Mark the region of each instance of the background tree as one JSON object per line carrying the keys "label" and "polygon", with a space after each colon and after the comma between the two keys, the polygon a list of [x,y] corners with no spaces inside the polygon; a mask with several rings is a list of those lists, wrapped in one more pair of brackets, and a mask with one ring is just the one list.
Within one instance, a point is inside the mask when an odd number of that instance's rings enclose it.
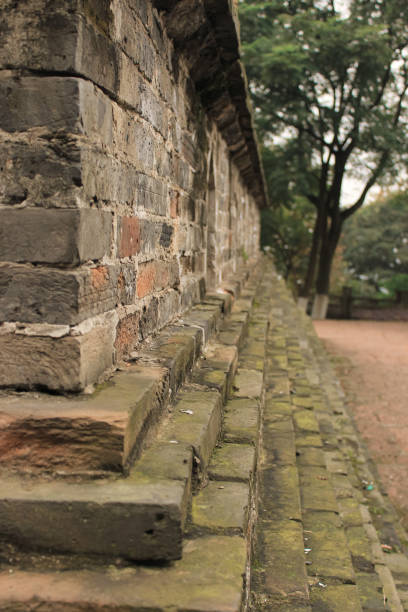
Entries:
{"label": "background tree", "polygon": [[386,289],[391,293],[403,289],[408,290],[408,193],[402,192],[384,197],[363,208],[345,225],[342,243],[344,247],[343,255],[353,279],[363,280],[367,284],[371,285],[376,292]]}
{"label": "background tree", "polygon": [[295,295],[299,294],[298,279],[302,278],[306,272],[307,258],[311,243],[311,235],[313,231],[314,214],[309,202],[299,198],[292,207],[283,206],[276,208],[267,208],[262,211],[261,238],[261,246],[268,249],[272,254],[278,271],[285,278]]}
{"label": "background tree", "polygon": [[[285,193],[289,200],[296,194],[307,198],[315,208],[315,220],[307,270],[301,294],[307,296],[316,282],[315,316],[325,316],[332,263],[345,221],[362,206],[370,189],[380,178],[398,171],[398,163],[404,162],[407,151],[407,122],[405,102],[408,85],[408,3],[404,0],[350,0],[346,11],[343,3],[335,0],[243,0],[239,3],[244,47],[244,56],[256,113],[257,125],[262,139],[273,152],[277,149],[276,159],[285,161],[291,170],[278,174],[279,188],[271,193],[272,202],[279,204],[279,193]],[[345,178],[356,175],[362,183],[361,189],[352,201],[343,205],[341,198]],[[284,174],[288,180],[284,189]]]}

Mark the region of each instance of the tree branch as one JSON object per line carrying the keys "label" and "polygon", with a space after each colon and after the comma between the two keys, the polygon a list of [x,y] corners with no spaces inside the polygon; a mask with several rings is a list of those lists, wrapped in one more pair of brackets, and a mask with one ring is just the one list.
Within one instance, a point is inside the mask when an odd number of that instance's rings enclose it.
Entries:
{"label": "tree branch", "polygon": [[342,221],[346,220],[348,218],[358,210],[363,204],[368,193],[371,188],[375,183],[382,172],[388,160],[390,154],[389,150],[385,150],[382,154],[377,166],[373,172],[370,178],[367,182],[360,196],[356,202],[350,207],[342,211],[341,215]]}

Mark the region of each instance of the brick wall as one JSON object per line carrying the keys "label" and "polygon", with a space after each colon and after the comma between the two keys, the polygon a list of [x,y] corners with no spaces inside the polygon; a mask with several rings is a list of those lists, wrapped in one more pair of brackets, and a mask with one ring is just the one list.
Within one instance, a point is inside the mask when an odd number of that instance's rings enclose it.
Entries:
{"label": "brick wall", "polygon": [[35,387],[61,391],[80,391],[98,380],[148,336],[162,327],[202,297],[203,278],[209,288],[220,285],[242,262],[258,254],[259,208],[214,118],[206,112],[193,82],[187,54],[179,51],[167,35],[164,19],[148,0],[21,0],[2,0],[0,14],[0,386]]}

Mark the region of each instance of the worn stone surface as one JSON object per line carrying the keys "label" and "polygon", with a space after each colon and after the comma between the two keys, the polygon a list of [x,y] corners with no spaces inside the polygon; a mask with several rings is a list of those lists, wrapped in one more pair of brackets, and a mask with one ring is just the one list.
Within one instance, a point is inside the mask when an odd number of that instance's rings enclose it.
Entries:
{"label": "worn stone surface", "polygon": [[230,399],[227,403],[225,409],[224,429],[225,433],[225,440],[229,442],[233,442],[254,443],[258,434],[259,410],[259,405],[256,400],[248,399]]}
{"label": "worn stone surface", "polygon": [[[261,508],[272,516],[277,520],[288,519],[301,520],[300,494],[299,490],[298,473],[295,466],[283,466],[279,465],[271,467],[264,467],[261,463],[260,472],[260,482]],[[268,491],[274,492],[269,495],[264,494]]]}
{"label": "worn stone surface", "polygon": [[249,370],[241,368],[240,367],[234,380],[234,397],[261,398],[263,387],[263,373],[255,370]]}
{"label": "worn stone surface", "polygon": [[207,467],[214,446],[219,435],[221,423],[221,408],[222,402],[220,394],[216,391],[187,391],[180,396],[174,407],[173,415],[164,434],[165,439],[192,445],[195,453],[199,460],[198,471],[205,471]]}
{"label": "worn stone surface", "polygon": [[245,541],[240,537],[211,536],[185,541],[182,559],[167,567],[130,567],[122,569],[111,568],[98,570],[68,571],[53,575],[26,571],[16,572],[12,575],[0,573],[0,605],[4,606],[31,605],[39,600],[57,612],[69,609],[77,609],[86,604],[88,608],[118,611],[125,608],[164,611],[172,608],[176,610],[190,610],[194,612],[238,612],[241,602],[246,553]]}
{"label": "worn stone surface", "polygon": [[[265,572],[265,588],[278,604],[280,598],[282,604],[290,602],[294,605],[302,603],[307,604],[309,596],[304,558],[302,538],[302,528],[299,523],[288,520],[274,521],[271,516],[272,521],[264,523],[263,550],[262,556],[259,560]],[[265,521],[269,520],[265,517]]]}
{"label": "worn stone surface", "polygon": [[249,481],[255,470],[255,464],[256,454],[254,446],[243,444],[226,444],[220,448],[216,448],[211,462],[209,466],[209,476],[215,480],[224,480],[250,482]]}
{"label": "worn stone surface", "polygon": [[233,529],[243,533],[245,532],[248,515],[249,491],[248,484],[239,482],[230,482],[229,481],[210,481],[206,487],[200,491],[198,495],[193,498],[192,507],[192,521],[194,526],[217,530],[222,529]]}
{"label": "worn stone surface", "polygon": [[237,347],[217,344],[210,344],[206,351],[204,359],[201,361],[200,366],[194,373],[192,379],[194,383],[197,383],[219,391],[225,402],[229,394],[234,376],[237,366],[238,356]]}
{"label": "worn stone surface", "polygon": [[[260,456],[259,483],[259,517],[252,569],[251,610],[306,610],[313,611],[402,609],[405,595],[406,573],[398,574],[397,567],[392,568],[392,555],[383,555],[380,542],[386,540],[404,547],[402,534],[389,529],[390,511],[376,486],[365,498],[362,483],[373,482],[374,478],[367,466],[365,457],[344,405],[344,398],[332,373],[330,364],[308,321],[292,304],[281,284],[275,287],[271,305],[273,316],[267,338],[265,375],[266,389]],[[377,534],[376,525],[380,526],[381,532]],[[389,557],[391,570],[386,564]]]}
{"label": "worn stone surface", "polygon": [[385,600],[382,585],[378,575],[375,572],[371,573],[356,573],[356,583],[361,604],[363,611],[378,612],[391,609]]}
{"label": "worn stone surface", "polygon": [[24,547],[73,553],[101,554],[109,557],[117,555],[136,560],[152,559],[163,560],[180,558],[182,527],[185,514],[185,492],[183,483],[174,481],[140,484],[119,480],[112,482],[102,480],[81,484],[69,484],[58,482],[25,485],[19,481],[4,481],[0,484],[0,514],[2,535]]}
{"label": "worn stone surface", "polygon": [[311,593],[312,610],[318,612],[343,612],[346,610],[352,610],[356,612],[361,612],[362,610],[359,597],[359,593],[356,586],[352,585],[340,585],[336,586],[327,586],[326,588],[318,587],[314,588]]}
{"label": "worn stone surface", "polygon": [[335,513],[314,511],[316,512],[308,512],[303,514],[303,521],[305,532],[305,549],[311,548],[311,552],[307,554],[307,560],[311,562],[309,570],[311,574],[322,578],[337,578],[344,582],[355,582],[355,577],[352,565],[350,552],[341,522]]}
{"label": "worn stone surface", "polygon": [[[79,480],[56,483],[65,491],[73,491],[76,510],[87,499],[86,513],[94,508],[95,498],[89,499],[94,486],[109,495],[111,491],[122,491],[97,506],[95,528],[87,537],[91,541],[99,524],[110,534],[115,522],[106,527],[104,511],[108,502],[126,508],[124,489],[142,501],[147,490],[169,486],[178,491],[178,526],[184,523],[193,491],[192,512],[186,522],[187,533],[195,539],[185,541],[184,558],[164,567],[123,565],[123,560],[107,568],[108,561],[90,561],[65,555],[65,560],[48,554],[24,556],[25,571],[6,573],[8,605],[35,601],[54,609],[78,609],[78,600],[84,606],[121,610],[125,607],[150,610],[238,610],[247,608],[242,576],[249,543],[241,536],[251,534],[255,510],[259,516],[251,545],[252,565],[248,610],[296,611],[363,610],[403,610],[407,600],[408,569],[404,550],[404,539],[377,484],[371,492],[364,488],[364,482],[374,482],[357,436],[353,431],[326,358],[303,315],[299,313],[276,277],[267,272],[260,284],[251,314],[263,330],[265,321],[269,321],[261,393],[254,397],[235,397],[227,401],[224,424],[220,392],[194,383],[183,384],[158,432],[158,436],[130,469],[128,478],[90,481],[84,474]],[[49,506],[66,521],[64,501],[56,511],[52,495],[41,493],[52,484],[28,481],[31,488],[26,499],[33,509],[37,503],[33,491],[41,491],[40,508]],[[137,500],[133,501],[133,529],[146,525],[144,536],[155,537],[158,514],[137,515]],[[9,525],[27,524],[19,498],[15,518],[8,504],[10,485],[3,502]],[[173,347],[152,342],[155,365],[169,363]],[[259,439],[257,481],[248,478]],[[11,562],[3,562],[15,550],[6,548],[0,560],[7,572]],[[104,589],[94,590],[96,576],[105,578]],[[115,540],[125,547],[125,536],[118,526]],[[212,314],[212,303],[196,309],[197,313]],[[70,400],[54,397],[55,411]],[[110,435],[114,438],[121,417],[111,423]],[[49,326],[49,333],[60,335],[64,326]],[[223,359],[210,358],[224,375]],[[125,368],[147,368],[147,352],[143,362]],[[381,543],[391,543],[391,554],[384,554]],[[195,335],[188,326],[186,347]],[[35,324],[22,335],[38,332]],[[30,572],[38,562],[43,571]],[[5,430],[13,422],[2,418]],[[218,534],[216,538],[202,537],[210,532]],[[76,561],[84,569],[73,572]],[[64,568],[64,573],[55,572],[54,567]],[[154,523],[144,523],[149,515]],[[252,496],[257,491],[257,506]],[[106,548],[104,555],[114,554]]]}
{"label": "worn stone surface", "polygon": [[168,390],[163,369],[155,367],[143,368],[134,365],[125,372],[118,373],[112,382],[93,393],[76,400],[45,395],[38,397],[29,396],[23,400],[17,396],[3,397],[0,402],[1,426],[1,465],[27,472],[62,471],[71,472],[102,469],[121,471],[127,466],[129,458],[140,452],[140,445],[148,427],[158,421],[164,408]]}

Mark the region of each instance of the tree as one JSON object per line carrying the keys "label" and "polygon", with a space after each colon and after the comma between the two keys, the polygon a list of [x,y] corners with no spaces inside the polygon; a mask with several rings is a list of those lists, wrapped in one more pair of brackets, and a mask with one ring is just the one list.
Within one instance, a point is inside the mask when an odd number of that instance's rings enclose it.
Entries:
{"label": "tree", "polygon": [[[302,295],[308,296],[314,284],[317,296],[314,309],[317,316],[325,316],[333,257],[341,235],[344,222],[362,206],[371,187],[382,178],[398,171],[398,164],[407,161],[407,115],[405,103],[408,86],[408,3],[404,0],[349,0],[347,11],[339,0],[240,0],[240,9],[244,54],[256,114],[257,126],[262,139],[273,151],[277,145],[280,158],[285,159],[285,153],[291,152],[291,172],[287,172],[287,196],[292,198],[296,194],[308,198],[316,210],[312,241]],[[341,198],[345,177],[358,176],[363,186],[352,202],[343,205]],[[276,194],[272,193],[270,198],[277,204]]]}
{"label": "tree", "polygon": [[262,211],[261,238],[261,246],[267,249],[272,253],[277,269],[293,289],[294,293],[298,293],[297,280],[306,273],[307,254],[310,248],[311,236],[313,225],[313,214],[310,203],[299,199],[293,207],[282,206],[277,208],[267,208]]}
{"label": "tree", "polygon": [[344,257],[354,277],[358,279],[362,277],[378,291],[382,286],[391,290],[396,289],[408,288],[408,193],[402,192],[389,195],[361,209],[345,226],[342,242],[344,246]]}

